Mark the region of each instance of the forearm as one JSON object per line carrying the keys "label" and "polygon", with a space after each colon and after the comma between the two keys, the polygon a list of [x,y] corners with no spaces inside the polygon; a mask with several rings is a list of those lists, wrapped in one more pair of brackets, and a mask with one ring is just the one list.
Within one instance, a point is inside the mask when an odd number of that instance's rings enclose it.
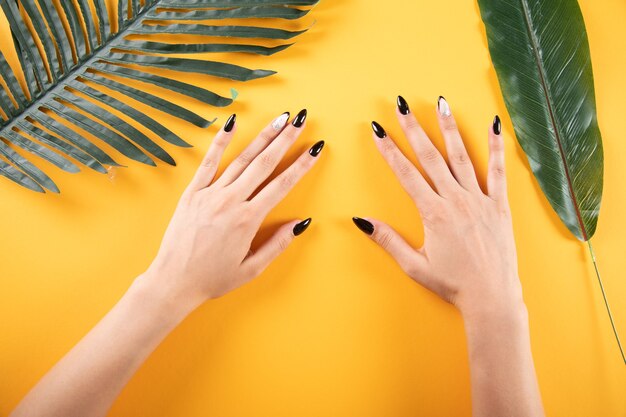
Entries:
{"label": "forearm", "polygon": [[190,309],[172,308],[173,304],[169,303],[165,294],[160,294],[150,286],[143,276],[138,278],[111,311],[58,363],[44,377],[30,392],[13,412],[10,417],[57,417],[87,417],[104,416],[122,389],[149,355],[188,313]]}
{"label": "forearm", "polygon": [[464,315],[464,320],[468,343],[472,391],[473,415],[477,417],[505,416],[510,417],[540,417],[544,415],[531,352],[527,310],[522,301],[516,304],[499,307],[481,308],[479,312]]}

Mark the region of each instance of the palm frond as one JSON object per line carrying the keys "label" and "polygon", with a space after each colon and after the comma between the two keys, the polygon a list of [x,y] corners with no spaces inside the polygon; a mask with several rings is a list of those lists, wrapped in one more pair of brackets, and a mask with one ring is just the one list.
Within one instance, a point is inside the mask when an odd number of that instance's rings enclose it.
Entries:
{"label": "palm frond", "polygon": [[[154,85],[189,97],[214,107],[229,106],[234,99],[166,75],[155,75],[153,69],[163,69],[180,73],[203,74],[234,81],[248,81],[273,75],[275,71],[247,68],[228,62],[193,59],[179,55],[204,53],[246,53],[260,55],[272,55],[289,47],[292,43],[267,46],[255,42],[291,40],[307,30],[290,31],[271,26],[275,19],[294,20],[305,17],[319,0],[117,0],[117,22],[111,22],[104,0],[61,1],[58,8],[53,2],[42,0],[0,0],[0,5],[7,19],[21,74],[15,72],[0,50],[0,175],[30,190],[60,192],[55,182],[33,162],[39,158],[67,172],[78,172],[80,164],[101,173],[107,173],[105,166],[123,166],[99,146],[78,133],[84,130],[128,158],[149,165],[156,165],[155,159],[175,166],[175,161],[167,151],[125,118],[135,121],[156,136],[175,146],[190,147],[188,143],[158,121],[130,105],[133,100],[200,127],[208,127],[214,122],[180,105],[140,89],[142,84]],[[199,35],[208,41],[192,44],[182,42],[166,43],[159,40],[159,35]],[[213,24],[228,19],[252,19],[265,19],[269,24],[256,26]],[[129,101],[113,97],[109,90],[125,96]],[[22,16],[26,16],[32,25],[29,29]],[[111,109],[121,112],[124,118],[116,116]]]}

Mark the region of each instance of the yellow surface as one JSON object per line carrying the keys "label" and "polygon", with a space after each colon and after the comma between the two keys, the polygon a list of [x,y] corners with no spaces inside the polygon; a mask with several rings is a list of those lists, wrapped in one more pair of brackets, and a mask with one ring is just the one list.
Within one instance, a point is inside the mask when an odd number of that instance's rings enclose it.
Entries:
{"label": "yellow surface", "polygon": [[[302,25],[318,21],[296,46],[274,57],[237,57],[238,63],[280,71],[274,78],[234,85],[242,94],[230,109],[214,109],[176,95],[170,98],[222,123],[231,112],[239,113],[239,133],[227,156],[229,161],[268,120],[285,110],[309,109],[310,125],[290,158],[321,137],[327,140],[322,162],[268,218],[268,226],[296,217],[313,216],[313,226],[257,281],[198,310],[167,338],[128,385],[112,410],[111,416],[286,416],[470,416],[470,394],[465,342],[460,316],[455,310],[409,280],[387,256],[353,227],[350,216],[369,215],[386,219],[418,246],[421,240],[419,216],[370,141],[369,120],[376,119],[397,136],[401,133],[394,119],[394,97],[401,93],[440,146],[433,106],[441,93],[450,101],[480,173],[486,171],[486,131],[495,112],[503,116],[508,158],[510,194],[525,297],[530,313],[533,351],[548,416],[626,417],[626,367],[621,362],[585,247],[567,232],[540,193],[512,131],[488,55],[484,31],[475,1],[377,0],[325,0]],[[70,175],[42,162],[62,189],[62,195],[39,195],[0,180],[0,415],[6,415],[30,387],[112,307],[135,277],[149,265],[178,197],[193,173],[216,128],[204,131],[154,111],[150,112],[197,147],[187,150],[165,145],[180,165],[176,169],[162,164],[156,169],[124,160],[131,168],[117,170],[114,180],[92,172]],[[624,107],[626,92],[626,4],[620,0],[580,0],[590,38],[606,164],[605,191],[595,247],[619,330],[626,340],[626,259],[624,252],[626,221]],[[227,95],[230,84],[199,76],[187,79]],[[2,23],[3,50],[8,32]]]}

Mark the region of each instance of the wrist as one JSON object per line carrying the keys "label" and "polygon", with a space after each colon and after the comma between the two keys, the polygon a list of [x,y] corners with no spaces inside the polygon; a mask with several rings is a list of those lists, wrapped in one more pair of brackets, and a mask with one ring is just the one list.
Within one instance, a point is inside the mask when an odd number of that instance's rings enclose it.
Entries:
{"label": "wrist", "polygon": [[171,286],[172,278],[161,272],[150,269],[136,278],[127,292],[138,300],[147,309],[156,316],[161,318],[166,321],[171,321],[178,323],[181,321],[202,303],[183,296]]}
{"label": "wrist", "polygon": [[527,328],[528,324],[528,314],[526,306],[521,298],[505,302],[486,302],[479,306],[466,307],[461,312],[467,333],[476,332],[487,334],[492,332],[503,333],[515,332]]}
{"label": "wrist", "polygon": [[497,322],[510,322],[514,323],[526,320],[528,316],[527,309],[521,294],[521,289],[515,289],[504,293],[500,288],[499,293],[489,296],[484,293],[477,297],[472,297],[472,302],[459,303],[458,307],[465,322],[470,324],[474,323]]}

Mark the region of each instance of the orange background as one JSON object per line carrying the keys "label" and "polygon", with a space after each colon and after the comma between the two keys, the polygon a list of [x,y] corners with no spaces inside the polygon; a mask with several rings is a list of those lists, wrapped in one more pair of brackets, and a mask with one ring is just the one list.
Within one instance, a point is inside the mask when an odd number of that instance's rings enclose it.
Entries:
{"label": "orange background", "polygon": [[[442,145],[434,113],[436,97],[444,94],[452,106],[482,179],[487,159],[486,131],[495,113],[504,117],[511,201],[525,298],[529,310],[534,358],[548,416],[626,417],[626,368],[620,358],[585,246],[573,238],[551,210],[530,173],[524,156],[516,142],[488,54],[484,30],[475,1],[375,0],[325,0],[302,23],[278,23],[287,29],[317,23],[291,48],[273,57],[237,56],[225,57],[246,66],[279,70],[275,77],[243,84],[181,73],[180,78],[227,95],[233,85],[241,92],[238,101],[227,109],[216,109],[154,87],[141,86],[221,122],[233,111],[239,115],[239,132],[225,159],[231,160],[266,122],[285,110],[309,109],[309,128],[289,155],[290,160],[317,139],[327,140],[322,162],[267,219],[267,227],[298,217],[313,216],[313,225],[263,276],[246,287],[200,308],[168,337],[134,377],[112,409],[111,416],[339,416],[470,416],[470,397],[467,355],[461,319],[456,310],[407,279],[391,259],[352,226],[350,216],[374,216],[387,220],[417,246],[422,241],[419,216],[370,140],[369,120],[376,119],[399,138],[394,112],[395,95],[403,94],[438,145]],[[201,130],[154,110],[145,110],[196,146],[190,150],[164,145],[177,161],[179,167],[148,167],[116,157],[131,167],[117,170],[113,179],[90,171],[70,176],[45,162],[39,163],[61,187],[61,195],[39,195],[0,180],[0,415],[6,415],[35,382],[109,310],[132,282],[149,264],[176,203],[218,127]],[[605,192],[597,235],[593,240],[618,328],[626,340],[626,292],[624,242],[626,195],[624,188],[626,143],[623,124],[626,89],[626,3],[620,0],[581,0],[592,52],[599,117],[605,148]],[[6,50],[7,24],[0,19],[1,47]]]}

